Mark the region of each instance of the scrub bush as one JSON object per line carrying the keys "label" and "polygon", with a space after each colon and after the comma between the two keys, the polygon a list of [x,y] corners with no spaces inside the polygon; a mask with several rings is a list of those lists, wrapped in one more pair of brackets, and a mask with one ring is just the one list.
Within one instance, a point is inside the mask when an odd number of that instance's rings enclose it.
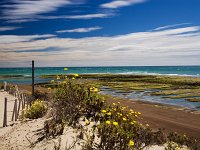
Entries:
{"label": "scrub bush", "polygon": [[47,107],[45,102],[40,100],[36,100],[29,108],[24,110],[24,117],[27,118],[32,119],[36,119],[44,116],[47,110]]}

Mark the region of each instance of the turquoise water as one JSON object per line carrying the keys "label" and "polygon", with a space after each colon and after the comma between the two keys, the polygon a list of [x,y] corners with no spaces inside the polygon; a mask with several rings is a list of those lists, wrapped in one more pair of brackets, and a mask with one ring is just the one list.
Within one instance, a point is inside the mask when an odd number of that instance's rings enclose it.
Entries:
{"label": "turquoise water", "polygon": [[[35,77],[36,75],[35,81],[38,82],[44,82],[48,80],[46,79],[40,79],[37,77],[41,75],[66,74],[70,74],[74,73],[83,74],[95,74],[100,73],[121,74],[145,74],[166,75],[172,75],[185,76],[189,76],[200,77],[200,66],[125,66],[121,67],[120,66],[116,67],[68,67],[68,70],[66,71],[63,70],[63,67],[49,67],[35,68]],[[0,82],[6,80],[13,83],[31,83],[30,76],[31,78],[31,68],[0,68]],[[3,76],[12,76],[12,78],[8,79],[4,79]]]}
{"label": "turquoise water", "polygon": [[[126,67],[69,67],[67,71],[66,70],[65,72],[63,67],[51,67],[39,68],[35,68],[35,82],[38,83],[43,82],[47,82],[51,79],[43,79],[37,78],[41,75],[48,75],[67,74],[71,74],[75,73],[82,74],[95,74],[99,73],[120,74],[141,74],[164,75],[168,75],[187,76],[200,77],[200,66],[128,66]],[[115,96],[117,96],[130,99],[134,99],[151,102],[172,105],[179,106],[190,109],[195,110],[199,110],[200,108],[200,102],[195,103],[189,102],[184,99],[168,99],[161,97],[157,96],[152,96],[147,93],[137,93],[133,92],[129,93],[120,93],[116,91],[108,90],[106,90],[102,89],[103,94],[109,94]],[[31,84],[31,68],[0,68],[0,82],[6,81],[10,83],[21,84]],[[7,77],[10,76],[10,78],[4,78]]]}
{"label": "turquoise water", "polygon": [[191,102],[187,101],[183,98],[174,99],[166,98],[162,96],[153,96],[149,93],[156,91],[157,90],[145,91],[141,92],[139,91],[135,91],[125,92],[125,93],[118,90],[114,90],[104,86],[104,87],[101,88],[100,93],[103,94],[107,95],[107,94],[112,96],[119,97],[123,98],[124,99],[148,102],[151,102],[159,104],[163,104],[167,105],[176,106],[192,110],[200,110],[200,102]]}

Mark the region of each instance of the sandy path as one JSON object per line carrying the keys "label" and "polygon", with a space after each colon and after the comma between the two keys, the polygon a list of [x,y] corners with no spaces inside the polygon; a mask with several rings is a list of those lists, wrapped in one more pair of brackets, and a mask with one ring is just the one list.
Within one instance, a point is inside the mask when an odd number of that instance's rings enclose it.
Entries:
{"label": "sandy path", "polygon": [[[62,135],[49,139],[43,138],[44,132],[44,128],[43,130],[45,118],[41,118],[39,119],[31,120],[23,122],[19,122],[17,123],[13,126],[5,127],[6,131],[2,135],[1,130],[4,128],[0,129],[0,150],[55,150],[55,147],[58,147],[59,144],[60,146],[60,150],[64,150],[72,146],[75,141],[74,147],[69,149],[72,150],[80,150],[82,149],[82,145],[84,145],[85,141],[80,139],[77,139],[77,137],[80,133],[75,129],[71,127],[66,126]],[[152,146],[152,147],[144,149],[145,150],[164,150],[164,146]],[[88,126],[84,128],[87,129],[92,130],[91,125],[89,128]],[[59,143],[60,140],[60,144]]]}
{"label": "sandy path", "polygon": [[14,104],[14,100],[16,99],[15,97],[11,95],[6,92],[2,91],[0,91],[0,128],[3,127],[4,110],[4,101],[6,96],[8,101],[7,106],[7,124],[9,125],[13,122],[11,122],[13,110]]}

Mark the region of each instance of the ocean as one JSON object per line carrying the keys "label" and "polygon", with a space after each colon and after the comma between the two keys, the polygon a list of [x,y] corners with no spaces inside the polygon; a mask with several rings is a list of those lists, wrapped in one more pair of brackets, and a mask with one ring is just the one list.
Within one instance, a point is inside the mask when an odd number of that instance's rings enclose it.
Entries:
{"label": "ocean", "polygon": [[[41,75],[47,75],[68,74],[75,74],[73,73],[82,74],[102,74],[106,73],[107,74],[131,74],[160,75],[168,75],[187,76],[200,77],[200,66],[116,66],[114,67],[67,67],[68,69],[66,72],[63,68],[65,67],[45,67],[35,68],[35,81],[36,83],[41,82],[45,82],[49,80],[50,79],[43,79],[37,78]],[[31,83],[31,68],[0,68],[0,82],[7,81],[12,83],[23,84],[27,84]],[[5,78],[6,76],[10,76],[12,78]]]}
{"label": "ocean", "polygon": [[[126,66],[120,67],[122,66],[119,66],[115,67],[68,67],[67,71],[64,70],[64,67],[49,67],[35,68],[35,83],[48,82],[52,79],[43,79],[39,78],[40,75],[44,75],[73,74],[75,73],[80,74],[129,74],[162,75],[170,75],[185,76],[200,77],[200,66]],[[102,88],[101,91],[102,94],[107,94],[124,98],[131,99],[137,99],[141,101],[153,102],[154,103],[164,104],[183,107],[186,108],[193,110],[200,110],[200,102],[192,103],[194,102],[189,102],[187,101],[183,98],[176,99],[164,98],[161,96],[152,96],[148,94],[148,91],[140,92],[135,92],[125,93],[119,92],[115,90],[106,90]],[[6,81],[10,83],[17,84],[31,84],[31,68],[0,68],[0,82],[2,82]]]}

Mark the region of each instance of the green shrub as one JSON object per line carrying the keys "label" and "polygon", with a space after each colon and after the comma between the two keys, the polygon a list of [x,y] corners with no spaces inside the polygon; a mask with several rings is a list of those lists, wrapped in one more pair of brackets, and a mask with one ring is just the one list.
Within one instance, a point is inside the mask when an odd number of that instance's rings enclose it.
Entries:
{"label": "green shrub", "polygon": [[25,110],[24,111],[24,117],[27,118],[32,119],[36,119],[42,117],[43,117],[47,110],[47,107],[44,101],[38,100],[36,100],[31,106],[31,107]]}
{"label": "green shrub", "polygon": [[55,116],[61,120],[70,124],[71,125],[76,125],[79,121],[80,117],[84,116],[88,119],[92,117],[94,118],[98,112],[100,112],[104,104],[104,99],[98,95],[97,94],[97,90],[96,88],[92,89],[83,84],[79,84],[74,80],[70,80],[66,79],[65,81],[60,83],[58,87],[55,90],[53,103],[53,107],[55,110]]}

